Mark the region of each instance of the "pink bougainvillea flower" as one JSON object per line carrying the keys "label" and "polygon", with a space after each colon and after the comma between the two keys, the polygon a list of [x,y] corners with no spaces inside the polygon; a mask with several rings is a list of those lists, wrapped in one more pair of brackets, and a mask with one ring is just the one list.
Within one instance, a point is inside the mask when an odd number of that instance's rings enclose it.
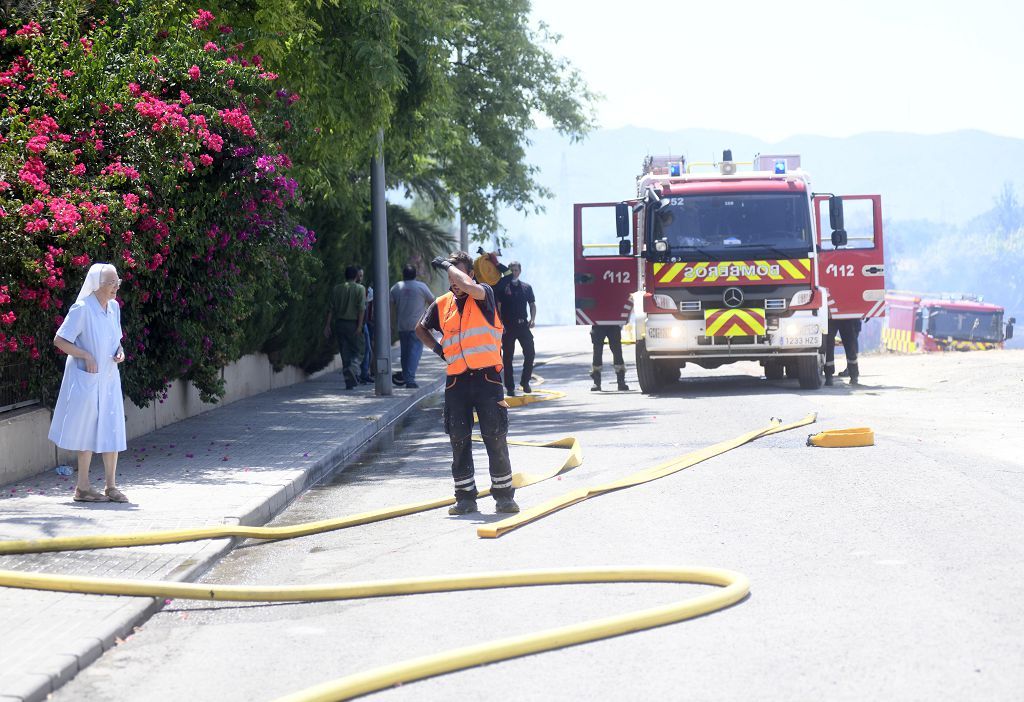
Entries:
{"label": "pink bougainvillea flower", "polygon": [[213,52],[220,51],[220,47],[216,44],[211,41],[205,44],[203,48],[204,52]]}
{"label": "pink bougainvillea flower", "polygon": [[206,154],[201,154],[199,158],[200,164],[205,167],[210,167],[213,163],[213,159],[210,155]]}
{"label": "pink bougainvillea flower", "polygon": [[49,137],[42,135],[38,135],[29,139],[25,147],[31,152],[37,154],[44,152],[49,142]]}
{"label": "pink bougainvillea flower", "polygon": [[195,18],[190,22],[195,29],[206,30],[215,19],[215,16],[210,12],[203,9],[199,9]]}
{"label": "pink bougainvillea flower", "polygon": [[192,65],[188,70],[189,77],[193,80],[198,80],[201,76],[201,72],[200,68],[196,65]]}

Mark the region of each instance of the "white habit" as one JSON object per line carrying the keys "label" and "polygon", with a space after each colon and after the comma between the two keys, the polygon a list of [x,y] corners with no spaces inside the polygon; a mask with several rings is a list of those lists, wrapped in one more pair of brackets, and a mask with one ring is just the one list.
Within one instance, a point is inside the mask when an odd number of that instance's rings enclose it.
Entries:
{"label": "white habit", "polygon": [[126,437],[123,399],[118,365],[113,358],[121,342],[120,308],[116,300],[110,300],[104,310],[95,295],[90,294],[72,305],[56,335],[89,352],[96,360],[98,373],[87,373],[84,361],[68,356],[62,381],[48,437],[58,446],[67,450],[102,452],[118,452],[126,450]]}

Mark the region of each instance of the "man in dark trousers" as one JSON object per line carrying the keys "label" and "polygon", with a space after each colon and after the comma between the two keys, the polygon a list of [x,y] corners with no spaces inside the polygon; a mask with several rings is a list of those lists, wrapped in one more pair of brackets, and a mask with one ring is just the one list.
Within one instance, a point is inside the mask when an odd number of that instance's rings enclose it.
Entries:
{"label": "man in dark trousers", "polygon": [[522,349],[524,359],[520,382],[523,392],[531,393],[530,383],[535,357],[534,339],[531,329],[535,326],[536,308],[534,293],[531,286],[520,279],[521,264],[515,260],[508,265],[510,275],[502,278],[495,289],[499,315],[504,325],[504,333],[502,339],[502,356],[504,368],[504,382],[507,394],[511,396],[515,396],[515,387],[513,362],[516,342],[518,341]]}
{"label": "man in dark trousers", "polygon": [[824,340],[825,364],[825,386],[832,386],[835,373],[835,364],[834,360],[835,348],[835,338],[837,331],[841,338],[847,360],[847,366],[844,374],[849,377],[850,385],[859,385],[858,350],[858,338],[861,328],[861,321],[857,319],[830,319],[828,325],[828,331]]}
{"label": "man in dark trousers", "polygon": [[332,291],[331,300],[324,335],[329,337],[333,331],[341,356],[346,390],[354,389],[358,384],[360,375],[360,366],[365,351],[363,330],[366,307],[366,290],[361,284],[363,272],[362,267],[351,265],[345,269],[345,282],[336,285]]}
{"label": "man in dark trousers", "polygon": [[625,382],[625,365],[622,352],[621,337],[621,325],[592,325],[591,336],[593,351],[592,368],[590,374],[594,384],[591,390],[596,392],[601,390],[601,378],[603,362],[603,349],[606,338],[610,348],[619,391],[626,391],[630,389]]}
{"label": "man in dark trousers", "polygon": [[[473,261],[466,252],[458,251],[446,258],[436,257],[430,265],[448,272],[450,291],[433,301],[416,327],[416,334],[422,343],[447,362],[444,414],[444,425],[452,446],[453,454],[452,472],[455,488],[456,503],[448,509],[450,515],[459,515],[477,512],[475,474],[472,452],[472,432],[475,411],[480,423],[480,432],[488,454],[491,489],[498,513],[515,513],[520,511],[515,501],[507,439],[508,423],[508,406],[502,393],[500,344],[503,327],[496,308],[493,289],[488,285],[477,283],[471,275]],[[440,344],[430,332],[439,332],[442,336]]]}

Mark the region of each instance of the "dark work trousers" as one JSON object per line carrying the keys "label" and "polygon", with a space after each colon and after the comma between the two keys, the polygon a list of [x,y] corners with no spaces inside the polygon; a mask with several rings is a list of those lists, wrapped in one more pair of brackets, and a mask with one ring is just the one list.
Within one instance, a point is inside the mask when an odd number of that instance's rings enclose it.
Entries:
{"label": "dark work trousers", "polygon": [[472,453],[472,433],[475,411],[480,423],[480,432],[488,454],[492,496],[503,499],[513,497],[512,474],[507,442],[508,416],[500,374],[494,366],[486,369],[470,370],[456,376],[448,376],[445,392],[444,419],[445,431],[449,436],[453,452],[452,472],[456,499],[475,499],[478,493],[475,481],[475,471]]}
{"label": "dark work trousers", "polygon": [[357,327],[356,320],[338,319],[334,321],[333,329],[342,359],[343,373],[348,389],[359,383],[360,367],[364,354],[364,341],[363,330]]}
{"label": "dark work trousers", "polygon": [[830,319],[828,325],[828,331],[824,341],[825,365],[824,373],[827,378],[835,375],[835,364],[834,360],[835,348],[835,337],[837,332],[840,334],[847,360],[847,369],[851,380],[855,381],[859,378],[858,357],[858,337],[861,327],[861,321],[857,319]]}
{"label": "dark work trousers", "polygon": [[614,370],[618,372],[624,372],[625,366],[622,353],[621,334],[621,325],[592,325],[591,336],[593,347],[593,355],[592,372],[600,372],[603,362],[603,352],[604,342],[607,338],[612,357]]}
{"label": "dark work trousers", "polygon": [[528,384],[532,377],[535,355],[534,338],[527,320],[509,320],[505,326],[502,338],[502,360],[504,368],[504,378],[505,386],[511,394],[515,387],[513,363],[516,342],[518,341],[522,349],[524,359],[520,382],[521,385]]}

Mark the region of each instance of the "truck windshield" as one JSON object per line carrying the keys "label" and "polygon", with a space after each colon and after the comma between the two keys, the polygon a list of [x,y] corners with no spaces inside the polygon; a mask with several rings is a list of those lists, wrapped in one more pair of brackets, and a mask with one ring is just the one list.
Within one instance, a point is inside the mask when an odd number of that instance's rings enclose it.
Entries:
{"label": "truck windshield", "polygon": [[[666,239],[673,255],[687,255],[686,249],[725,250],[742,247],[747,258],[759,248],[780,250],[788,255],[808,252],[811,246],[810,214],[807,198],[802,194],[778,193],[730,193],[709,195],[673,196],[654,214],[653,239]],[[766,251],[763,255],[778,255],[779,251]]]}
{"label": "truck windshield", "polygon": [[928,332],[933,337],[938,339],[951,338],[956,340],[997,342],[1002,341],[1002,312],[981,312],[936,308],[932,308],[929,312]]}

